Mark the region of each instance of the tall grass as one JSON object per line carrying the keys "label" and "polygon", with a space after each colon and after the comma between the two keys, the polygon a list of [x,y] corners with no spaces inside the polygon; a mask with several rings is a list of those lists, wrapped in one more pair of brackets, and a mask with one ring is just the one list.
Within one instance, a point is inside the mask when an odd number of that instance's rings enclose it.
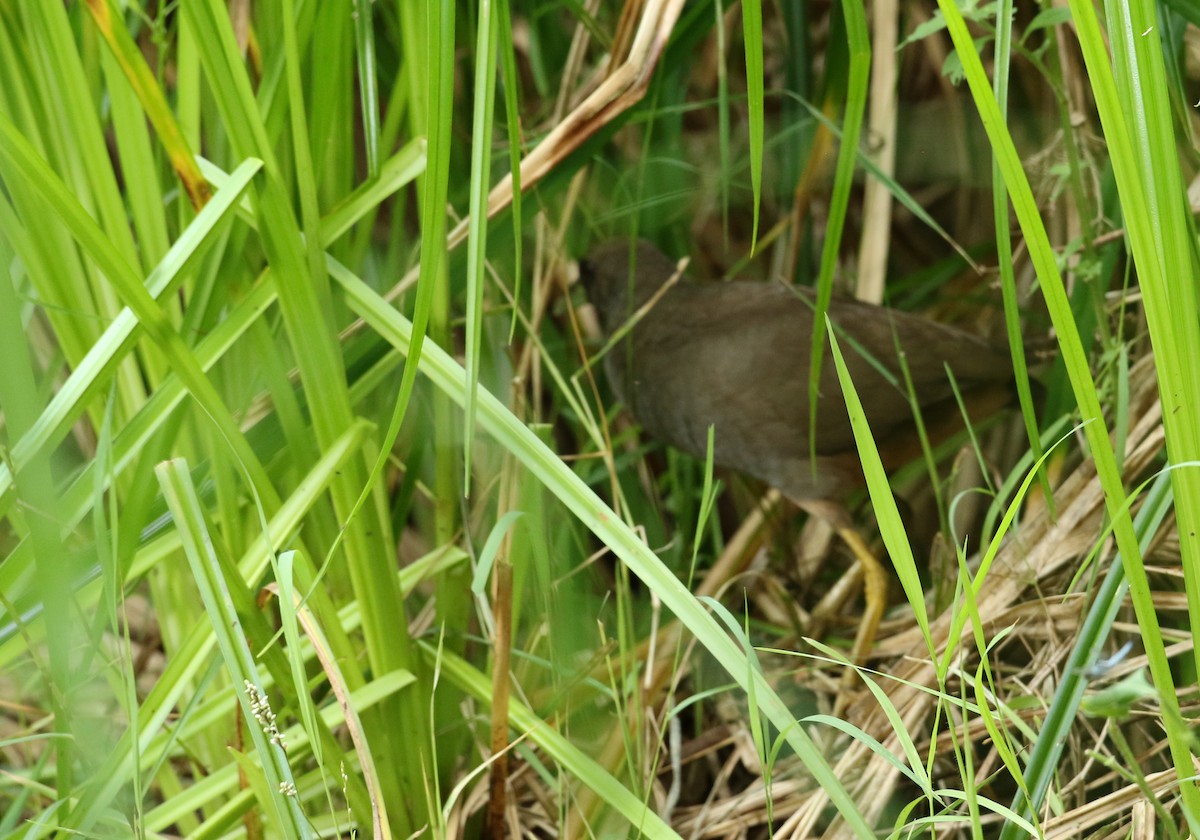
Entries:
{"label": "tall grass", "polygon": [[[873,161],[879,127],[863,126],[872,49],[863,5],[681,3],[303,2],[0,3],[0,411],[4,412],[0,479],[0,833],[27,836],[509,836],[808,836],[819,833],[1052,834],[1069,823],[1099,835],[1116,824],[1180,837],[1200,825],[1191,730],[1199,630],[1200,385],[1194,226],[1184,185],[1197,169],[1184,52],[1197,24],[1188,9],[1135,2],[1016,12],[942,2],[902,20],[897,171]],[[741,480],[645,442],[619,413],[592,355],[595,327],[570,284],[572,259],[602,237],[637,234],[693,258],[691,273],[779,275],[820,286],[822,303],[853,275],[859,184],[872,177],[894,194],[888,299],[1010,337],[1024,421],[966,458],[1004,467],[977,517],[939,451],[887,481],[860,426],[870,499],[857,507],[863,533],[880,531],[909,603],[894,603],[872,665],[843,688],[848,621],[806,643],[807,617],[841,572],[794,572],[797,555],[819,552],[811,524],[794,540],[795,515]],[[1106,706],[1093,688],[1146,664],[1153,688]],[[1050,361],[1019,345],[1045,314],[1057,343]],[[998,264],[1004,307],[991,306],[985,266]],[[1042,402],[1023,380],[1027,355],[1044,383]],[[1128,658],[1105,661],[1123,634],[1137,643]],[[961,144],[965,163],[926,176]],[[912,517],[901,516],[892,493],[917,497]],[[931,551],[915,535],[929,523],[940,532]],[[925,554],[952,571],[926,573]]]}

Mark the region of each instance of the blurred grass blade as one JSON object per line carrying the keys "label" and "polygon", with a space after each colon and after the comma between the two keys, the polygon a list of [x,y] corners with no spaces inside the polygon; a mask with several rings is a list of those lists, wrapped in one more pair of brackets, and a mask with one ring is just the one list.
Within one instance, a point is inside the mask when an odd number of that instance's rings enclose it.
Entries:
{"label": "blurred grass blade", "polygon": [[[38,453],[59,444],[71,425],[84,411],[89,401],[105,384],[114,367],[131,347],[141,325],[133,311],[126,306],[85,358],[72,372],[33,426],[12,446],[11,459],[17,469]],[[231,173],[214,198],[176,240],[161,262],[145,280],[148,297],[159,302],[174,289],[208,243],[221,222],[233,208],[261,166],[261,161],[247,160]],[[0,498],[7,493],[12,481],[8,462],[0,465]]]}
{"label": "blurred grass blade", "polygon": [[303,248],[307,263],[310,280],[318,289],[323,287],[323,264],[320,237],[320,214],[315,169],[311,144],[304,83],[301,66],[301,53],[297,32],[294,0],[281,0],[279,10],[282,24],[285,85],[289,122],[291,130],[291,151],[294,158],[292,175],[295,181],[296,202],[300,211],[300,225],[304,235]]}
{"label": "blurred grass blade", "polygon": [[467,250],[467,278],[466,358],[467,396],[464,425],[464,462],[463,495],[469,498],[472,467],[472,442],[475,430],[476,395],[479,385],[479,370],[484,313],[484,297],[488,228],[487,203],[490,181],[499,24],[492,0],[480,0],[477,25],[476,58],[472,131],[469,219]]}
{"label": "blurred grass blade", "polygon": [[753,216],[751,238],[751,250],[752,254],[757,241],[762,195],[762,177],[764,134],[764,89],[763,30],[761,0],[744,0],[742,7],[746,70],[749,140],[749,154],[753,200]]}
{"label": "blurred grass blade", "polygon": [[[335,322],[337,315],[320,251],[319,228],[305,209],[307,240],[301,237],[293,201],[268,130],[269,111],[264,115],[241,57],[225,5],[217,0],[193,0],[180,6],[183,18],[192,31],[208,85],[235,153],[252,153],[264,160],[264,178],[255,208],[259,239],[278,287],[280,313],[311,416],[313,436],[288,441],[300,452],[328,447],[354,420],[349,398],[345,363]],[[370,669],[379,674],[402,668],[417,672],[407,624],[403,602],[395,582],[380,559],[394,551],[393,527],[382,506],[356,507],[356,500],[384,489],[369,479],[366,464],[352,460],[330,486],[333,508],[342,525],[344,565],[338,567],[364,608],[363,640]],[[396,758],[384,787],[395,833],[405,835],[428,822],[423,786],[430,773],[426,751],[429,709],[412,692],[389,700],[371,716],[379,737]],[[306,4],[292,34],[290,21],[283,24],[290,64],[296,64]],[[297,106],[304,91],[290,91],[287,100]],[[398,747],[402,732],[406,747]],[[293,76],[300,68],[288,67]],[[362,509],[370,516],[355,515]]]}
{"label": "blurred grass blade", "polygon": [[111,0],[86,0],[85,4],[95,24],[132,87],[148,119],[154,128],[195,210],[201,210],[211,197],[211,188],[196,166],[194,154],[178,124],[160,86],[151,72],[141,51],[131,37],[121,18],[121,12],[114,7]]}
{"label": "blurred grass blade", "polygon": [[500,59],[503,75],[503,85],[509,154],[509,169],[512,185],[513,259],[514,270],[513,293],[513,316],[510,323],[509,342],[512,342],[518,320],[517,314],[520,307],[523,271],[522,248],[523,229],[520,166],[523,142],[519,108],[519,80],[509,0],[497,0],[497,14],[500,27],[499,46]]}
{"label": "blurred grass blade", "polygon": [[377,86],[373,0],[353,0],[352,18],[354,22],[354,35],[358,74],[360,106],[362,118],[362,128],[368,176],[374,179],[379,173],[380,166],[379,137],[379,94]]}
{"label": "blurred grass blade", "polygon": [[377,209],[381,203],[424,172],[426,164],[426,142],[424,138],[415,138],[391,156],[375,176],[365,181],[328,211],[321,220],[320,228],[322,245],[327,248],[337,240],[352,226],[369,213]]}
{"label": "blurred grass blade", "polygon": [[68,228],[79,244],[94,261],[148,334],[162,351],[170,367],[175,370],[242,464],[256,494],[269,508],[277,504],[277,495],[260,461],[249,445],[221,396],[197,363],[194,356],[157,302],[143,284],[134,266],[129,264],[66,186],[37,154],[27,141],[4,116],[0,114],[0,173],[7,179],[20,179],[25,187],[38,193]]}
{"label": "blurred grass blade", "polygon": [[[238,617],[229,598],[199,501],[185,462],[178,459],[161,464],[156,472],[175,523],[181,534],[183,548],[197,583],[226,667],[235,686],[246,686],[236,692],[246,721],[263,720],[258,701],[266,697],[253,655],[247,646]],[[276,827],[288,838],[309,838],[313,836],[295,794],[296,788],[282,743],[275,741],[263,726],[251,724],[247,727],[272,794],[262,805],[273,814]]]}

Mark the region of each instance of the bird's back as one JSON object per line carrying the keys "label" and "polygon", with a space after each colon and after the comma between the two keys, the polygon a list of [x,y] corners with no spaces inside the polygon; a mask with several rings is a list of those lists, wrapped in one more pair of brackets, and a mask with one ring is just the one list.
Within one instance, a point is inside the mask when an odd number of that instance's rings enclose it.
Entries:
{"label": "bird's back", "polygon": [[[808,384],[814,319],[811,298],[782,284],[749,283],[699,284],[684,281],[668,291],[632,330],[630,340],[613,349],[607,364],[615,385],[649,434],[703,458],[709,425],[715,425],[715,459],[720,464],[749,473],[800,499],[833,495],[854,479],[855,464],[841,461],[856,448],[830,351],[824,352],[816,417],[816,453],[826,459],[814,474],[810,461]],[[875,439],[885,441],[912,425],[912,412],[900,369],[896,347],[903,349],[921,408],[957,412],[945,364],[953,369],[960,389],[966,394],[1011,379],[1006,353],[972,335],[922,318],[853,301],[839,300],[832,303],[829,314]]]}

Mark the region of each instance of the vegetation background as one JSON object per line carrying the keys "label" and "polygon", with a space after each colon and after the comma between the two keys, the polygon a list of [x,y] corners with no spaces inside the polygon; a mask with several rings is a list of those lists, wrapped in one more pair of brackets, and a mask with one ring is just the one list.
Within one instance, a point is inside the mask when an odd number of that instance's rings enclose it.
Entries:
{"label": "vegetation background", "polygon": [[[0,2],[0,517],[0,835],[403,837],[1185,836],[1200,829],[1193,732],[1200,625],[1200,354],[1191,181],[1196,172],[1196,5],[1185,0],[1045,3],[794,3],[277,0]],[[1033,364],[1046,400],[1022,386],[1022,412],[887,479],[864,448],[870,491],[855,502],[864,534],[878,534],[900,581],[870,669],[842,680],[854,606],[815,637],[808,613],[840,582],[842,551],[763,489],[642,441],[587,362],[601,346],[573,280],[575,257],[609,236],[650,237],[706,279],[737,273],[849,290],[1010,340],[1019,383]],[[900,517],[891,488],[911,500]]]}

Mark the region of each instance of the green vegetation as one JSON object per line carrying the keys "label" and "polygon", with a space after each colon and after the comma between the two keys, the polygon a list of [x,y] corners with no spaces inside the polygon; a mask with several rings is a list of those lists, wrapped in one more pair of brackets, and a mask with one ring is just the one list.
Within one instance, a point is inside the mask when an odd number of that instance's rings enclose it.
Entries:
{"label": "green vegetation", "polygon": [[[1014,8],[1010,1],[930,6],[648,0],[643,4],[309,0],[133,2],[0,1],[0,832],[21,837],[604,836],[1183,836],[1200,833],[1194,735],[1200,615],[1200,337],[1195,229],[1188,184],[1196,173],[1196,7],[1130,0]],[[900,576],[870,664],[844,682],[859,600],[818,626],[808,620],[849,566],[843,548],[772,492],[641,438],[592,361],[603,345],[574,280],[576,257],[612,236],[651,238],[706,280],[736,273],[818,286],[820,304],[852,290],[1011,342],[1021,410],[990,419],[889,477],[860,439],[867,490],[850,500],[858,528]],[[841,359],[835,333],[815,336],[814,350]]]}

